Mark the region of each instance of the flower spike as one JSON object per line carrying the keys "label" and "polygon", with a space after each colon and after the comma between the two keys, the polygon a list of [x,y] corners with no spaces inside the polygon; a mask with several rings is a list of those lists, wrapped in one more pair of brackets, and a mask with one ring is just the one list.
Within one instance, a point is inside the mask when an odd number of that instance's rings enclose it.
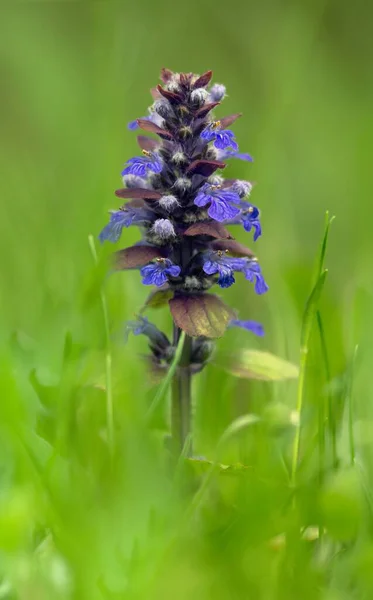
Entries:
{"label": "flower spike", "polygon": [[126,202],[121,208],[111,211],[110,220],[98,236],[101,241],[119,242],[123,229],[136,224],[141,229],[141,241],[115,253],[112,269],[116,272],[133,269],[139,272],[144,286],[154,286],[144,307],[169,305],[175,328],[173,343],[142,315],[127,324],[126,331],[138,335],[143,334],[148,338],[153,364],[167,369],[182,330],[186,333],[191,372],[198,372],[205,365],[212,350],[210,338],[220,337],[228,327],[240,327],[259,336],[264,334],[262,326],[254,321],[237,319],[235,312],[216,295],[209,293],[212,287],[229,288],[241,277],[240,285],[245,285],[245,280],[252,283],[256,294],[262,295],[269,289],[258,261],[251,250],[233,238],[230,225],[240,225],[257,240],[262,233],[259,209],[251,201],[253,183],[238,179],[224,179],[222,173],[230,157],[252,163],[251,155],[240,151],[233,129],[241,112],[219,118],[215,114],[226,95],[226,87],[219,83],[211,84],[212,71],[199,75],[175,72],[164,68],[161,73],[161,84],[151,90],[153,102],[148,115],[130,122],[127,127],[132,131],[143,130],[137,138],[142,154],[127,160],[122,171],[124,187],[116,191],[116,196]]}

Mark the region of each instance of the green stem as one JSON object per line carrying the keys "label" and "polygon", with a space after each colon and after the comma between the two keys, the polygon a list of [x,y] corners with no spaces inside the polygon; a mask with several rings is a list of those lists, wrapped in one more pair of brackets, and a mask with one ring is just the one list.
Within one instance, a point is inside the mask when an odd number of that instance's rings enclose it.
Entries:
{"label": "green stem", "polygon": [[[179,455],[182,452],[191,430],[191,377],[190,362],[192,346],[192,338],[186,335],[185,338],[179,364],[172,381],[171,427],[172,443],[175,455]],[[181,330],[175,326],[174,331],[174,343],[177,343],[181,334]],[[192,452],[191,442],[189,445],[189,454],[193,453]]]}

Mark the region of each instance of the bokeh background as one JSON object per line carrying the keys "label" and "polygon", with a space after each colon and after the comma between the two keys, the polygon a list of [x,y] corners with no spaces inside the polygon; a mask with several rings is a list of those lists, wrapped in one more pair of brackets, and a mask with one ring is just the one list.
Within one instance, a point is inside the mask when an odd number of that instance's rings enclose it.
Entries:
{"label": "bokeh background", "polygon": [[[371,539],[370,474],[373,467],[372,302],[372,136],[373,130],[372,9],[368,3],[330,0],[191,1],[187,2],[106,0],[2,2],[0,9],[1,93],[0,372],[0,599],[190,598],[324,599],[370,598],[373,591],[373,547]],[[264,234],[255,246],[271,291],[259,299],[243,280],[224,294],[243,317],[263,321],[267,335],[258,341],[244,332],[229,332],[219,344],[224,351],[244,346],[266,350],[298,364],[302,313],[313,283],[314,266],[323,231],[326,209],[334,216],[326,260],[329,273],[320,308],[330,363],[327,377],[317,334],[313,335],[306,386],[305,437],[302,454],[311,456],[303,470],[299,508],[289,499],[286,470],[293,430],[257,429],[226,449],[223,462],[242,463],[255,470],[243,478],[216,478],[205,502],[191,517],[184,514],[200,473],[197,469],[177,486],[171,477],[161,439],[167,430],[166,406],[160,407],[149,430],[142,417],[155,393],[140,355],[146,351],[145,341],[137,338],[123,345],[123,323],[134,315],[147,296],[137,272],[116,275],[105,283],[113,343],[114,457],[107,451],[105,393],[105,335],[100,298],[104,259],[113,248],[98,248],[100,265],[94,266],[87,236],[97,235],[107,220],[107,211],[118,206],[112,191],[121,186],[121,165],[138,151],[134,134],[127,129],[127,122],[144,114],[151,101],[149,92],[163,65],[177,71],[214,71],[214,81],[225,83],[229,94],[218,114],[245,113],[234,126],[241,149],[254,155],[253,165],[232,161],[225,174],[257,182],[252,200],[261,208]],[[266,414],[271,406],[276,420],[295,408],[296,382],[267,383],[239,381],[212,364],[194,383],[196,454],[212,459],[218,438],[235,417],[244,413]],[[339,421],[338,459],[341,472],[318,480],[313,440],[317,432],[317,406],[332,392]],[[364,473],[364,483],[346,468],[349,458],[345,413],[346,379],[356,343],[359,347],[354,371],[353,406],[359,473]],[[317,548],[294,537],[296,528],[318,525],[321,518],[335,535]],[[170,318],[165,310],[154,312],[154,320],[170,332]],[[269,545],[267,541],[288,531],[288,544]],[[137,240],[137,231],[125,231],[125,246]],[[246,244],[247,233],[236,234]]]}

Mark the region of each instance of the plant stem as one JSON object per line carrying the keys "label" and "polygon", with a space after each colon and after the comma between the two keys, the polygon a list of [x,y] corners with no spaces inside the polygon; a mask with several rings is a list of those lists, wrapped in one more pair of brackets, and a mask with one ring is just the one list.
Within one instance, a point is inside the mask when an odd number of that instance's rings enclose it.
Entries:
{"label": "plant stem", "polygon": [[[186,335],[179,364],[172,381],[171,427],[172,443],[175,455],[179,456],[183,449],[190,432],[191,424],[191,379],[190,362],[192,346],[192,338]],[[178,343],[181,331],[178,327],[174,326],[174,345]],[[189,454],[192,454],[192,448],[190,443],[189,448]]]}

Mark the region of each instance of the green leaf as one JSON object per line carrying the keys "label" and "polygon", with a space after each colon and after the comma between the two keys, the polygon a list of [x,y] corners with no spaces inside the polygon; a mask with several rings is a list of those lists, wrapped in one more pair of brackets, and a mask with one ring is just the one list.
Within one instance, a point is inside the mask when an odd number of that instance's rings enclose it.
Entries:
{"label": "green leaf", "polygon": [[171,289],[158,289],[151,292],[146,301],[140,312],[142,314],[146,309],[150,308],[155,309],[160,308],[167,304],[169,300],[173,297],[174,293]]}
{"label": "green leaf", "polygon": [[255,379],[269,381],[277,381],[297,378],[299,374],[299,370],[297,366],[277,356],[267,352],[249,349],[243,349],[236,352],[222,355],[218,360],[218,365],[230,373],[238,377],[249,379]]}

